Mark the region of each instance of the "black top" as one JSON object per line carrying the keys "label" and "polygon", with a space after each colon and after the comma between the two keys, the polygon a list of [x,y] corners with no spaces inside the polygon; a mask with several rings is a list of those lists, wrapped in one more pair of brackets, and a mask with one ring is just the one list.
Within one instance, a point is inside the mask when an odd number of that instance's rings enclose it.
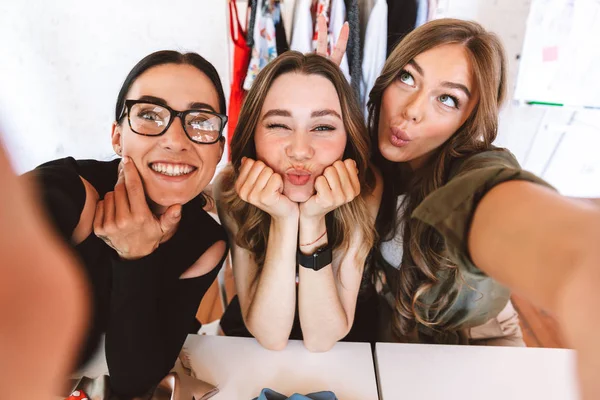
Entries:
{"label": "black top", "polygon": [[[216,277],[224,257],[208,274],[190,279],[178,279],[205,251],[218,241],[226,241],[225,230],[203,209],[204,197],[200,195],[183,206],[181,219],[177,230],[171,239],[159,246],[152,254],[134,261],[121,260],[115,251],[98,238],[93,233],[77,246],[72,246],[80,259],[89,282],[93,307],[87,338],[81,353],[80,364],[89,359],[94,352],[101,334],[106,332],[106,355],[113,392],[121,396],[135,396],[144,394],[161,380],[172,368],[185,340],[195,323],[195,317],[200,301]],[[76,161],[72,157],[45,163],[32,171],[40,183],[43,200],[51,219],[65,240],[69,243],[74,229],[77,225],[85,203],[85,189],[80,176],[92,184],[102,199],[106,193],[113,190],[117,180],[119,159],[109,162],[89,160]]]}
{"label": "black top", "polygon": [[[353,324],[350,331],[341,341],[374,343],[378,340],[379,314],[379,301],[374,286],[370,283],[365,274],[357,300]],[[221,319],[220,324],[223,331],[227,336],[231,336],[252,337],[244,322],[238,297],[234,296],[225,311]],[[289,339],[298,340],[303,339],[303,336],[299,319],[298,308],[296,307],[295,317]]]}

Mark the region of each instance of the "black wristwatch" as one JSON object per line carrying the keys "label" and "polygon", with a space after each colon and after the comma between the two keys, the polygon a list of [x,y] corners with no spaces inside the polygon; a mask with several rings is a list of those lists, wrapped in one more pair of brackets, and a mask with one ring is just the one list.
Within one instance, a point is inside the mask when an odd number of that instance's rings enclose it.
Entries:
{"label": "black wristwatch", "polygon": [[298,248],[297,255],[297,262],[300,266],[317,271],[323,268],[328,265],[332,263],[332,250],[330,246],[326,245],[327,246],[317,249],[315,253],[309,255],[303,254]]}

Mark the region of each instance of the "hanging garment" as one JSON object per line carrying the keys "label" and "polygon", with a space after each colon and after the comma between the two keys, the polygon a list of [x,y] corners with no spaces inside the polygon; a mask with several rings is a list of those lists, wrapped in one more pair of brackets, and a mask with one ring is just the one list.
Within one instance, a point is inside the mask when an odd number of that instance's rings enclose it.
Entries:
{"label": "hanging garment", "polygon": [[[338,39],[339,33],[345,22],[346,16],[346,10],[344,0],[331,0],[331,5],[329,19],[329,33],[328,37],[330,45],[330,49],[333,50]],[[345,53],[340,64],[340,68],[350,83],[351,79],[349,68],[347,54]]]}
{"label": "hanging garment", "polygon": [[293,28],[294,14],[296,4],[296,0],[287,0],[280,2],[280,7],[285,30],[286,32],[286,39],[289,45],[291,44]]}
{"label": "hanging garment", "polygon": [[360,30],[360,38],[361,48],[364,49],[365,37],[367,27],[371,12],[374,7],[376,0],[358,0],[359,5],[359,9],[360,15],[359,14]]}
{"label": "hanging garment", "polygon": [[362,68],[361,97],[360,95],[361,104],[366,120],[368,117],[368,112],[366,107],[370,92],[385,63],[387,47],[387,38],[388,6],[385,0],[376,0],[375,6],[371,12],[365,37],[365,43]]}
{"label": "hanging garment", "polygon": [[[316,21],[319,16],[324,16],[329,27],[329,14],[331,2],[330,0],[317,0],[314,7],[314,19],[315,23],[313,28],[312,45],[312,50],[317,49],[318,27]],[[330,54],[330,50],[329,45],[330,43],[328,39],[328,46],[327,53]]]}
{"label": "hanging garment", "polygon": [[431,21],[431,20],[435,19],[435,15],[437,10],[438,4],[438,0],[428,0],[428,14],[427,21]]}
{"label": "hanging garment", "polygon": [[[251,49],[247,44],[247,32],[244,31],[239,20],[237,6],[235,0],[229,0],[230,29],[231,37],[234,45],[233,68],[233,72],[228,113],[228,128],[227,143],[230,144],[236,127],[239,113],[246,93],[242,86],[248,69],[250,57]],[[236,33],[234,27],[237,27],[237,36]],[[231,156],[231,152],[229,152],[229,160]]]}
{"label": "hanging garment", "polygon": [[360,26],[358,0],[345,0],[347,15],[347,20],[349,24],[350,31],[348,40],[347,51],[346,51],[348,59],[351,78],[351,85],[356,96],[356,99],[360,99],[360,84],[362,76],[361,67],[362,59],[360,41]]}
{"label": "hanging garment", "polygon": [[279,3],[268,4],[268,1],[262,0],[258,3],[254,32],[254,46],[252,50],[250,63],[243,87],[245,90],[249,90],[259,72],[271,61],[277,57],[277,52],[276,35],[271,6],[278,7]]}
{"label": "hanging garment", "polygon": [[413,30],[415,25],[417,12],[417,0],[387,0],[388,6],[388,32],[387,55],[389,55],[393,49],[402,39],[406,34]]}
{"label": "hanging garment", "polygon": [[273,9],[272,15],[275,27],[276,46],[278,55],[282,54],[289,49],[288,41],[286,36],[286,32],[284,24],[282,11],[281,8],[281,3],[278,3],[278,6]]}
{"label": "hanging garment", "polygon": [[303,53],[308,53],[312,52],[313,23],[312,14],[312,0],[297,0],[296,8],[294,17],[292,38],[291,43],[291,49]]}
{"label": "hanging garment", "polygon": [[249,0],[250,15],[248,19],[248,23],[247,32],[249,33],[247,36],[247,46],[252,49],[254,46],[254,38],[253,34],[255,26],[258,6],[258,0]]}
{"label": "hanging garment", "polygon": [[416,19],[415,28],[420,26],[427,22],[428,18],[428,13],[429,1],[431,0],[418,0],[417,12]]}

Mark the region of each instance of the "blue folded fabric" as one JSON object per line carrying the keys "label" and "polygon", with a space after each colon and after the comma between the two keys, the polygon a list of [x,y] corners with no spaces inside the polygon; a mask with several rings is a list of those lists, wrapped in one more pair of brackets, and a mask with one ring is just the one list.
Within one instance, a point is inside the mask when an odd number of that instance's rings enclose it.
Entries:
{"label": "blue folded fabric", "polygon": [[330,391],[324,391],[312,393],[305,395],[295,393],[291,396],[287,397],[271,389],[266,388],[261,391],[259,396],[253,400],[338,400],[334,393]]}

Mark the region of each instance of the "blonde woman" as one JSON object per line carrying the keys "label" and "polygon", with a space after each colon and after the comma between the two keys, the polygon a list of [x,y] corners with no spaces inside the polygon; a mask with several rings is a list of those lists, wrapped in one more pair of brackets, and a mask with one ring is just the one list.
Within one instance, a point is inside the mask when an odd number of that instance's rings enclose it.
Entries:
{"label": "blonde woman", "polygon": [[600,369],[600,346],[592,333],[600,329],[600,296],[597,288],[600,283],[600,210],[594,205],[562,197],[539,178],[522,170],[510,151],[492,146],[497,133],[499,108],[505,96],[506,82],[505,53],[499,40],[476,23],[444,18],[427,23],[406,36],[390,55],[369,97],[369,128],[374,147],[374,162],[383,175],[384,189],[376,225],[380,238],[373,258],[374,268],[390,304],[389,339],[420,342],[455,343],[522,344],[514,312],[509,305],[510,288],[557,315],[567,344],[577,348],[584,398],[598,398],[600,391],[597,374]]}
{"label": "blonde woman", "polygon": [[344,337],[354,340],[372,340],[376,321],[376,298],[363,289],[357,305],[365,261],[374,241],[375,234],[373,229],[380,193],[374,191],[376,176],[369,163],[370,144],[357,102],[346,80],[334,63],[318,55],[303,55],[297,52],[286,52],[271,63],[259,74],[243,105],[231,147],[232,165],[221,174],[215,185],[215,196],[220,216],[232,242],[233,269],[237,294],[220,322],[224,332],[230,335],[254,336],[266,349],[283,349],[289,338],[302,338],[306,347],[313,351],[326,351]]}

